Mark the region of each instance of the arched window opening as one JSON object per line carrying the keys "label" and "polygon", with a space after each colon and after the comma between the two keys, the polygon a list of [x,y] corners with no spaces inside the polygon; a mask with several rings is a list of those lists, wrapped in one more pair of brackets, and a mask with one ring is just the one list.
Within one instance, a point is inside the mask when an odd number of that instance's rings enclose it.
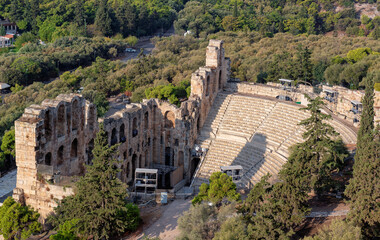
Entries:
{"label": "arched window opening", "polygon": [[89,142],[87,152],[87,163],[88,165],[92,165],[93,155],[92,150],[93,152],[94,146],[94,139],[93,139]]}
{"label": "arched window opening", "polygon": [[206,87],[206,96],[209,96],[210,86],[210,76],[207,76]]}
{"label": "arched window opening", "polygon": [[52,156],[50,152],[46,154],[45,157],[45,165],[51,166],[51,162]]}
{"label": "arched window opening", "polygon": [[117,133],[116,128],[113,128],[111,135],[111,145],[115,145],[118,141],[117,137]]}
{"label": "arched window opening", "polygon": [[140,155],[139,158],[139,165],[138,163],[139,168],[142,168],[143,167],[142,162],[142,155]]}
{"label": "arched window opening", "polygon": [[79,103],[77,99],[75,99],[72,104],[72,130],[78,130],[80,121],[80,110]]}
{"label": "arched window opening", "polygon": [[63,164],[64,160],[64,146],[60,146],[57,153],[57,165],[60,166]]}
{"label": "arched window opening", "polygon": [[200,115],[197,120],[197,131],[199,134],[200,130]]}
{"label": "arched window opening", "polygon": [[74,139],[71,145],[71,155],[70,153],[71,160],[75,160],[73,159],[77,158],[78,154],[77,150],[78,146],[78,140],[76,139]]}
{"label": "arched window opening", "polygon": [[137,162],[138,158],[136,154],[133,154],[132,159],[132,178],[134,181],[135,177],[135,171],[137,166]]}
{"label": "arched window opening", "polygon": [[222,89],[222,70],[220,70],[219,73],[219,79],[218,83],[219,89]]}
{"label": "arched window opening", "polygon": [[134,137],[138,135],[137,123],[137,119],[136,116],[133,120],[132,125],[132,137]]}
{"label": "arched window opening", "polygon": [[124,162],[127,158],[127,151],[124,151],[123,156],[123,157]]}
{"label": "arched window opening", "polygon": [[148,116],[149,118],[149,113],[147,112],[145,112],[144,117],[144,125],[145,129],[148,129],[149,127],[149,121]]}
{"label": "arched window opening", "polygon": [[172,166],[171,162],[172,164],[171,158],[172,160],[172,152],[171,147],[166,147],[165,150],[165,165],[170,166]]}
{"label": "arched window opening", "polygon": [[175,114],[173,112],[169,111],[168,110],[165,114],[165,128],[175,128]]}
{"label": "arched window opening", "polygon": [[95,108],[92,104],[89,109],[88,122],[89,130],[92,130],[90,131],[94,130],[95,120],[96,122],[95,109]]}
{"label": "arched window opening", "polygon": [[130,176],[130,164],[128,161],[127,166],[126,174],[127,172],[127,178],[131,177]]}
{"label": "arched window opening", "polygon": [[50,138],[52,131],[51,127],[51,123],[50,110],[47,110],[45,113],[44,124],[45,134],[45,138],[48,139]]}
{"label": "arched window opening", "polygon": [[125,131],[125,126],[123,123],[120,127],[119,135],[120,141],[121,142],[123,143],[126,142]]}
{"label": "arched window opening", "polygon": [[145,152],[145,157],[144,168],[147,168],[149,159],[149,153],[147,149]]}
{"label": "arched window opening", "polygon": [[64,136],[65,132],[65,109],[64,105],[60,105],[58,109],[57,133],[58,137]]}
{"label": "arched window opening", "polygon": [[178,166],[183,166],[184,164],[184,155],[183,151],[179,151],[178,156]]}

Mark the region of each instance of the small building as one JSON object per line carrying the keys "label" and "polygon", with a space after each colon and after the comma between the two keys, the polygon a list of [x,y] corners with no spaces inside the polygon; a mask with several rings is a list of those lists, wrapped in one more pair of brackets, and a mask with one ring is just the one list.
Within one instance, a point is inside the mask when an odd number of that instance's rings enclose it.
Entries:
{"label": "small building", "polygon": [[243,174],[243,167],[239,165],[233,165],[229,166],[221,166],[221,172],[225,173],[229,176],[232,177],[233,182],[235,183],[239,183]]}
{"label": "small building", "polygon": [[289,91],[293,90],[294,80],[284,79],[279,79],[280,82],[283,87],[284,90],[289,90]]}
{"label": "small building", "polygon": [[323,91],[325,94],[325,95],[324,99],[332,103],[335,103],[337,101],[338,93],[338,92],[331,90],[327,89],[323,89]]}
{"label": "small building", "polygon": [[5,36],[0,36],[0,47],[9,47],[13,45],[14,41],[14,35],[10,34],[6,34]]}
{"label": "small building", "polygon": [[6,35],[7,34],[15,35],[17,32],[17,27],[16,23],[13,23],[8,20],[1,20],[0,18],[0,27],[4,27],[6,31]]}
{"label": "small building", "polygon": [[6,83],[0,83],[0,90],[1,94],[5,94],[10,92],[10,88],[11,86]]}
{"label": "small building", "polygon": [[135,174],[135,183],[134,181],[135,192],[151,193],[153,193],[156,191],[158,184],[158,169],[137,168],[136,167]]}

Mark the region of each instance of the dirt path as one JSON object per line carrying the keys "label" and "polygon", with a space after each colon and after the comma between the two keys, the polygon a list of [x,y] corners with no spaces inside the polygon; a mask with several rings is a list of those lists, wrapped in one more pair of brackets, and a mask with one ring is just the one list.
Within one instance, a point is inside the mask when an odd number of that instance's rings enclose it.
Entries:
{"label": "dirt path", "polygon": [[134,240],[141,239],[145,236],[151,237],[158,237],[163,240],[174,240],[179,235],[179,231],[177,225],[177,219],[181,216],[183,212],[188,210],[191,204],[191,200],[178,199],[172,202],[166,206],[160,218],[159,218],[151,225],[147,228],[142,231],[144,232],[140,234],[134,238],[128,238]]}
{"label": "dirt path", "polygon": [[17,170],[13,170],[2,177],[0,179],[0,205],[7,197],[12,195],[12,192],[16,185]]}

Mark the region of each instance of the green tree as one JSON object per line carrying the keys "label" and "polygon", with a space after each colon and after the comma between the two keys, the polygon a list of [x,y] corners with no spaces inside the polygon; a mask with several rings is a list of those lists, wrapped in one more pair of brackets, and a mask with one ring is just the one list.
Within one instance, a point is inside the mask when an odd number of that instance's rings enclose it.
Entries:
{"label": "green tree", "polygon": [[380,197],[380,182],[378,178],[378,174],[380,163],[380,144],[379,127],[374,128],[374,87],[373,89],[374,83],[372,78],[366,78],[366,85],[365,94],[362,100],[363,107],[357,141],[357,148],[355,156],[355,162],[353,168],[353,178],[350,180],[345,192],[346,196],[350,199],[350,211],[348,216],[354,223],[361,228],[364,235],[369,238],[378,237],[380,234],[380,206],[378,200]]}
{"label": "green tree", "polygon": [[219,203],[225,198],[231,201],[240,201],[240,194],[236,190],[236,184],[232,182],[232,177],[231,177],[224,173],[220,172],[214,172],[211,176],[209,180],[210,184],[202,183],[199,189],[199,193],[192,201],[193,205],[200,203],[203,201],[209,201],[215,204]]}
{"label": "green tree", "polygon": [[16,83],[14,87],[11,87],[11,89],[12,93],[16,93],[22,90],[23,90],[24,87]]}
{"label": "green tree", "polygon": [[333,172],[339,170],[342,166],[345,157],[348,156],[347,151],[341,139],[335,139],[339,134],[326,121],[332,118],[330,115],[322,113],[321,108],[325,105],[320,97],[313,99],[305,95],[310,102],[306,107],[301,110],[310,112],[311,116],[299,123],[304,126],[306,130],[303,135],[305,141],[294,146],[291,152],[287,162],[280,173],[283,179],[292,185],[306,192],[312,189],[319,194],[336,188],[336,183],[332,180],[331,176]]}
{"label": "green tree", "polygon": [[27,206],[23,206],[12,198],[8,197],[0,208],[0,234],[6,239],[28,239],[32,234],[40,232],[42,229],[41,224],[38,222],[39,214],[31,209]]}
{"label": "green tree", "polygon": [[306,82],[312,83],[312,74],[313,66],[311,62],[311,52],[308,47],[304,47],[300,44],[297,48],[297,57],[295,62],[295,66],[297,74],[297,78]]}
{"label": "green tree", "polygon": [[108,7],[107,0],[100,0],[97,12],[96,11],[95,24],[96,28],[102,35],[106,36],[110,36],[113,34],[112,27],[112,19],[110,13],[110,11]]}
{"label": "green tree", "polygon": [[1,149],[6,155],[10,155],[14,157],[15,157],[15,130],[13,129],[8,131],[4,134],[4,135],[1,142]]}
{"label": "green tree", "polygon": [[[126,219],[125,215],[129,214],[126,201],[127,193],[126,188],[128,187],[118,179],[117,175],[120,170],[117,166],[119,163],[116,156],[118,145],[109,146],[106,132],[104,130],[101,124],[100,129],[96,136],[93,153],[94,157],[92,165],[87,166],[85,176],[80,179],[76,185],[77,190],[74,196],[68,197],[61,201],[55,211],[55,215],[48,220],[56,227],[70,220],[75,219],[79,220],[76,226],[75,233],[84,236],[92,236],[96,239],[107,239],[119,235],[130,228],[131,219]],[[134,218],[139,217],[134,215]]]}
{"label": "green tree", "polygon": [[362,239],[362,235],[361,232],[360,227],[355,226],[351,223],[344,221],[346,220],[334,219],[330,225],[319,230],[317,234],[315,236],[311,237],[307,237],[302,240],[332,240],[330,239],[339,240],[355,240]]}
{"label": "green tree", "polygon": [[6,34],[6,30],[4,26],[1,26],[0,29],[0,36],[5,36]]}
{"label": "green tree", "polygon": [[72,219],[72,220],[64,222],[64,223],[60,225],[58,230],[57,234],[50,236],[50,238],[48,239],[55,240],[75,240],[79,239],[76,234],[75,231],[77,223],[78,225],[79,220],[77,219]]}
{"label": "green tree", "polygon": [[285,180],[272,185],[268,183],[269,175],[265,175],[254,187],[250,192],[241,209],[242,212],[248,224],[248,232],[250,239],[286,239],[291,237],[295,232],[295,228],[302,222],[304,217],[308,212],[309,210],[306,206],[306,202],[307,196],[306,192],[296,186],[293,186]]}

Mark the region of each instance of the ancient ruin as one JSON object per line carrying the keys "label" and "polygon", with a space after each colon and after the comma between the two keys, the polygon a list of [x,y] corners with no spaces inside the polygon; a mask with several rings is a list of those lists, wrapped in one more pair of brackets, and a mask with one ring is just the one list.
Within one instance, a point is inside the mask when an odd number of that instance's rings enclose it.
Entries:
{"label": "ancient ruin", "polygon": [[[97,119],[96,107],[78,94],[60,95],[55,100],[46,100],[40,105],[33,105],[26,109],[22,117],[15,122],[16,140],[17,186],[14,190],[14,198],[33,207],[45,218],[56,205],[56,201],[74,193],[70,186],[79,176],[84,174],[86,164],[91,164],[95,136],[99,126],[99,122],[103,122],[110,146],[119,143],[118,156],[121,161],[120,179],[132,187],[136,168],[158,169],[158,187],[176,191],[186,184],[197,186],[208,179],[212,172],[219,171],[221,166],[242,165],[241,187],[250,187],[264,174],[270,172],[275,176],[288,158],[288,147],[302,140],[303,129],[297,125],[308,114],[297,110],[308,102],[303,93],[314,95],[312,87],[301,85],[297,87],[285,88],[278,84],[258,84],[230,81],[229,59],[224,56],[223,41],[210,40],[206,53],[206,66],[199,68],[191,77],[191,96],[178,107],[167,102],[156,99],[145,100],[141,103],[134,104],[118,103],[101,119]],[[347,144],[354,144],[356,140],[356,128],[347,120],[351,119],[347,113],[346,120],[336,117],[331,122]],[[195,149],[196,144],[207,150],[199,154]],[[348,108],[331,109],[336,113],[346,112]]]}

